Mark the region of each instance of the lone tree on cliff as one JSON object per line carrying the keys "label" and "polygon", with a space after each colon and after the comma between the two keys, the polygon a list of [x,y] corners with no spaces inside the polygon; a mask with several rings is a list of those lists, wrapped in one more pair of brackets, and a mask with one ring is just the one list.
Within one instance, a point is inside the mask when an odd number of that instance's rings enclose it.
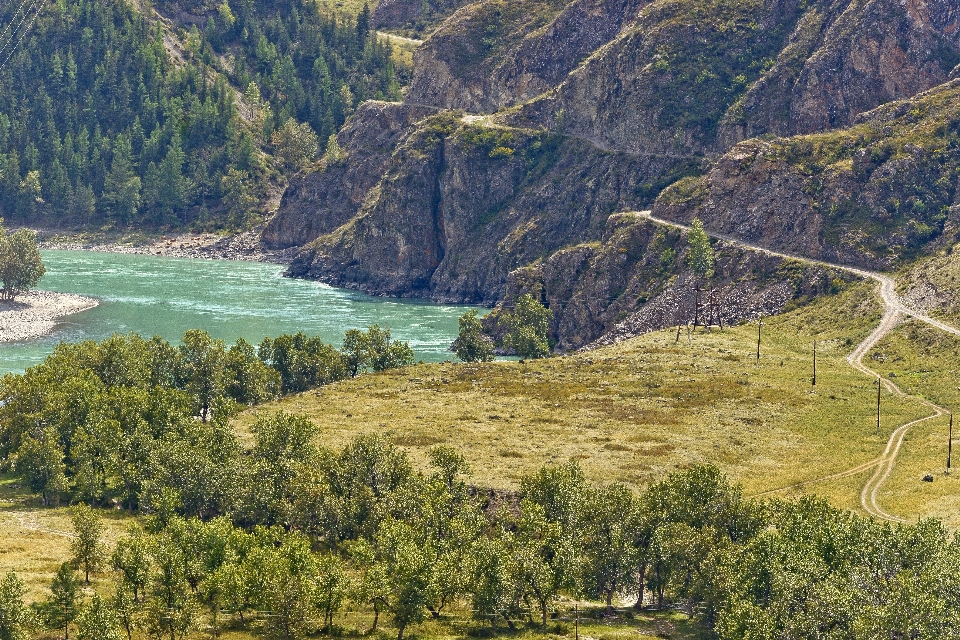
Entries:
{"label": "lone tree on cliff", "polygon": [[10,234],[3,226],[0,218],[0,280],[3,286],[0,290],[0,298],[10,300],[36,286],[45,272],[38,246],[36,235],[32,230],[22,228]]}

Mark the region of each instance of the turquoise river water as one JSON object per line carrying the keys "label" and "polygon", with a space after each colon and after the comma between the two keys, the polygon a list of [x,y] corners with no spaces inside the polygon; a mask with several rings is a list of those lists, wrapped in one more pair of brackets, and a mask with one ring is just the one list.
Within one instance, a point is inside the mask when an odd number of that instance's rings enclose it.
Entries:
{"label": "turquoise river water", "polygon": [[472,307],[435,304],[419,301],[372,297],[310,281],[282,278],[283,265],[232,261],[183,259],[93,252],[48,250],[42,253],[47,272],[38,289],[81,294],[98,298],[99,307],[64,318],[54,333],[30,342],[0,344],[0,373],[20,371],[43,360],[59,341],[100,340],[114,333],[136,332],[146,336],[159,335],[175,343],[187,329],[200,328],[229,343],[241,337],[256,345],[266,336],[300,331],[339,346],[344,332],[351,328],[364,328],[375,323],[390,328],[394,338],[408,341],[418,360],[437,361],[452,359],[448,347],[457,334],[459,316]]}

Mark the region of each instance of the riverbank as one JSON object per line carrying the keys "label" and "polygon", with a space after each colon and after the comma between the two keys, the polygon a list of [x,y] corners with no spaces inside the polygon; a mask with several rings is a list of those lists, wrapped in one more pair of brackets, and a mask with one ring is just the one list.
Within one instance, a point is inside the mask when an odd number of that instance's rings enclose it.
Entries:
{"label": "riverbank", "polygon": [[231,260],[288,264],[295,256],[295,249],[272,251],[263,247],[260,241],[260,228],[234,235],[226,236],[210,233],[187,232],[157,236],[150,236],[139,233],[121,234],[84,233],[74,234],[44,230],[37,230],[41,249],[76,250],[186,258]]}
{"label": "riverbank", "polygon": [[32,291],[21,295],[12,301],[0,299],[0,343],[24,341],[41,337],[52,332],[62,318],[98,306],[98,300],[81,295],[40,291]]}

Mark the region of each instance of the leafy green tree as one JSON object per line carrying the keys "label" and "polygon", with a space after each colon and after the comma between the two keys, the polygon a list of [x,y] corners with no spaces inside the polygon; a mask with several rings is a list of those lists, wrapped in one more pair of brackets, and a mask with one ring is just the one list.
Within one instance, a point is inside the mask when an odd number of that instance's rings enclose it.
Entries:
{"label": "leafy green tree", "polygon": [[298,392],[343,379],[347,376],[347,366],[344,356],[333,347],[325,343],[318,337],[309,337],[299,332],[293,335],[285,334],[273,339],[265,338],[258,348],[258,357],[280,374],[282,393]]}
{"label": "leafy green tree", "polygon": [[149,542],[143,532],[137,528],[133,528],[128,535],[119,540],[111,557],[113,568],[121,574],[121,584],[132,592],[133,602],[138,605],[148,583],[150,572]]}
{"label": "leafy green tree", "polygon": [[155,568],[151,575],[145,611],[146,623],[149,631],[154,637],[176,640],[186,637],[198,623],[199,608],[190,588],[186,575],[186,560],[183,549],[177,543],[166,537],[157,538],[151,549],[152,564]]}
{"label": "leafy green tree", "polygon": [[403,640],[404,632],[409,625],[422,622],[426,617],[433,568],[432,559],[423,546],[421,536],[406,523],[388,520],[380,529],[376,538],[377,560],[383,566],[384,590],[380,596],[386,610],[392,614],[394,623],[398,629],[397,640]]}
{"label": "leafy green tree", "polygon": [[64,462],[64,453],[54,433],[49,428],[44,430],[35,437],[29,433],[23,436],[14,459],[15,468],[18,474],[27,479],[32,490],[40,493],[44,505],[59,505],[60,497],[70,489]]}
{"label": "leafy green tree", "polygon": [[407,342],[392,339],[390,329],[381,327],[376,324],[371,326],[365,331],[354,329],[348,330],[345,334],[342,350],[351,376],[355,376],[367,369],[377,372],[413,365],[414,355]]}
{"label": "leafy green tree", "polygon": [[36,286],[46,272],[39,250],[35,232],[24,227],[10,234],[0,225],[0,281],[3,285],[1,293],[3,298],[10,300]]}
{"label": "leafy green tree", "polygon": [[30,640],[34,619],[23,600],[25,589],[22,582],[12,570],[0,580],[0,640]]}
{"label": "leafy green tree", "polygon": [[698,278],[709,279],[713,275],[715,259],[709,236],[705,232],[703,224],[699,218],[695,218],[692,222],[687,238],[688,250],[687,262],[691,270]]}
{"label": "leafy green tree", "polygon": [[492,339],[485,334],[476,310],[471,310],[459,318],[459,333],[453,347],[459,360],[465,362],[486,362],[494,360],[494,345]]}
{"label": "leafy green tree", "polygon": [[232,167],[221,179],[220,188],[223,195],[223,203],[227,211],[230,223],[237,229],[243,229],[249,223],[257,203],[257,199],[250,183],[250,176],[246,171]]}
{"label": "leafy green tree", "polygon": [[701,289],[704,283],[713,276],[715,259],[709,236],[705,232],[702,221],[698,218],[694,218],[687,236],[688,246],[687,262],[695,277],[694,285],[695,291],[695,306],[694,325],[698,325],[701,300]]}
{"label": "leafy green tree", "polygon": [[80,609],[82,598],[80,581],[70,563],[64,563],[60,566],[51,583],[51,598],[44,603],[48,623],[54,628],[63,630],[63,640],[69,640],[69,626],[75,620]]}
{"label": "leafy green tree", "polygon": [[471,588],[473,613],[478,619],[488,621],[496,632],[498,619],[502,617],[512,629],[515,626],[511,617],[517,614],[519,589],[515,581],[511,565],[512,559],[501,536],[492,536],[479,539],[472,550],[473,579]]}
{"label": "leafy green tree", "polygon": [[569,537],[563,535],[559,524],[547,520],[543,506],[524,499],[520,505],[520,514],[510,541],[510,551],[514,564],[513,569],[514,577],[525,596],[533,600],[540,610],[541,624],[546,625],[550,606],[556,602],[564,588],[575,592],[577,584],[576,564]]}
{"label": "leafy green tree", "polygon": [[105,178],[102,197],[102,201],[106,208],[115,219],[122,224],[128,224],[135,220],[141,204],[142,179],[136,175],[133,164],[133,153],[130,141],[126,135],[120,134],[115,140],[110,168]]}
{"label": "leafy green tree", "polygon": [[344,157],[344,153],[340,145],[336,134],[331,134],[328,138],[324,154],[324,158],[328,167],[337,164],[342,161]]}
{"label": "leafy green tree", "polygon": [[508,331],[504,337],[504,344],[513,349],[522,358],[542,358],[548,356],[550,352],[550,346],[548,337],[550,320],[552,316],[552,311],[546,308],[529,294],[523,294],[517,299],[514,311],[505,315],[504,319],[508,327]]}
{"label": "leafy green tree", "polygon": [[77,640],[121,640],[120,622],[117,615],[110,605],[104,602],[100,595],[95,592],[89,605],[83,609],[77,619]]}
{"label": "leafy green tree", "polygon": [[83,570],[86,584],[90,583],[89,577],[91,572],[98,570],[105,560],[105,550],[102,540],[104,527],[101,516],[94,510],[85,504],[79,503],[73,507],[71,516],[75,537],[71,545],[73,557],[72,561]]}
{"label": "leafy green tree", "polygon": [[583,584],[588,593],[601,596],[610,610],[613,596],[631,583],[638,564],[634,543],[638,521],[637,504],[630,490],[622,484],[615,484],[593,491],[590,498],[591,514],[588,520],[584,544]]}
{"label": "leafy green tree", "polygon": [[276,154],[285,169],[289,171],[302,168],[316,157],[319,146],[317,135],[307,123],[299,123],[293,117],[287,119],[281,127],[274,132],[271,141]]}
{"label": "leafy green tree", "polygon": [[226,393],[238,403],[246,405],[254,405],[280,397],[282,378],[278,371],[268,366],[259,359],[255,347],[241,338],[227,352],[225,365]]}
{"label": "leafy green tree", "polygon": [[350,582],[345,565],[337,556],[330,554],[324,554],[318,559],[315,592],[315,602],[317,609],[323,616],[323,624],[322,631],[328,633],[332,632],[334,615],[340,610],[349,592]]}
{"label": "leafy green tree", "polygon": [[211,417],[213,408],[223,396],[225,392],[225,374],[226,354],[223,341],[214,339],[203,330],[188,330],[184,335],[180,349],[180,370],[178,375],[182,386],[193,399],[195,413],[204,423]]}

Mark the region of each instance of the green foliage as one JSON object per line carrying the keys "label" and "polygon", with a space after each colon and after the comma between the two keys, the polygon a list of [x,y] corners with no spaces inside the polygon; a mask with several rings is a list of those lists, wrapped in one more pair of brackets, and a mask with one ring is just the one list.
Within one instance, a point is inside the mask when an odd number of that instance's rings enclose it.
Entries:
{"label": "green foliage", "polygon": [[6,574],[0,581],[0,640],[30,640],[34,620],[29,610],[24,603],[23,598],[25,592],[23,583],[12,570]]}
{"label": "green foliage", "polygon": [[342,349],[350,375],[355,376],[359,373],[368,369],[377,372],[413,365],[414,355],[407,342],[392,340],[390,329],[381,327],[376,324],[368,328],[366,332],[355,329],[348,330],[345,334]]}
{"label": "green foliage", "polygon": [[276,156],[288,171],[295,171],[301,169],[315,158],[319,147],[317,136],[307,123],[297,123],[294,118],[288,118],[284,124],[274,132],[271,140]]}
{"label": "green foliage", "polygon": [[709,279],[714,274],[714,255],[709,236],[705,233],[702,221],[698,218],[694,218],[687,236],[688,247],[687,262],[692,272],[700,279]]}
{"label": "green foliage", "polygon": [[347,355],[339,352],[333,347],[317,337],[308,337],[301,332],[294,335],[283,335],[272,340],[267,338],[259,345],[258,354],[259,359],[280,374],[282,393],[300,392],[316,386],[330,383],[347,377],[348,371]]}
{"label": "green foliage", "polygon": [[62,563],[59,568],[50,586],[51,596],[43,605],[46,621],[50,627],[63,630],[64,638],[69,638],[69,626],[78,615],[82,600],[81,583],[70,563]]}
{"label": "green foliage", "polygon": [[95,592],[89,605],[82,610],[77,619],[77,640],[122,640],[123,636],[120,629],[120,622],[117,615],[111,606],[103,600],[99,594]]}
{"label": "green foliage", "polygon": [[[164,44],[165,29],[145,10],[122,0],[46,4],[0,75],[0,208],[8,219],[23,222],[48,221],[86,225],[111,224],[141,226],[204,224],[208,210],[214,213],[214,224],[236,227],[249,224],[273,177],[263,167],[260,148],[277,133],[277,153],[285,170],[295,170],[316,153],[314,131],[323,139],[336,132],[360,100],[400,98],[390,47],[348,18],[324,14],[316,3],[300,0],[212,5],[205,30],[194,29],[184,37],[184,60],[174,61]],[[234,87],[256,88],[257,103],[236,104]],[[160,12],[179,16],[183,9],[174,2],[158,2]],[[4,24],[13,21],[16,6],[1,11]],[[220,57],[233,59],[230,65],[221,64]],[[231,170],[245,174],[241,180]]]}
{"label": "green foliage", "polygon": [[72,507],[72,522],[75,536],[71,544],[72,558],[73,563],[82,568],[85,575],[85,583],[90,584],[89,574],[99,569],[104,563],[106,551],[101,539],[103,535],[104,527],[101,516],[87,505],[80,503]]}
{"label": "green foliage", "polygon": [[22,228],[10,234],[3,227],[0,218],[0,280],[3,286],[0,290],[0,298],[11,300],[17,296],[28,291],[37,285],[46,271],[41,258],[35,233],[31,230]]}
{"label": "green foliage", "polygon": [[512,349],[522,358],[542,358],[548,356],[550,352],[549,333],[549,323],[554,313],[528,293],[520,296],[517,300],[513,311],[502,314],[501,320],[509,328],[503,340],[504,345]]}
{"label": "green foliage", "polygon": [[461,362],[487,362],[494,360],[494,345],[492,339],[485,334],[476,310],[471,310],[459,318],[459,334],[452,348]]}

